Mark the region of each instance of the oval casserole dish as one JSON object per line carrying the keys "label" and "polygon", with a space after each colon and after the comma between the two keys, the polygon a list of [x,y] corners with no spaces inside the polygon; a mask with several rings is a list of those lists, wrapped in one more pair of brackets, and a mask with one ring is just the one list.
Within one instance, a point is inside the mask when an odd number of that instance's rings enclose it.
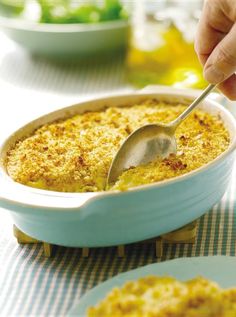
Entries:
{"label": "oval casserole dish", "polygon": [[232,115],[223,107],[215,102],[208,99],[201,104],[200,108],[211,114],[220,115],[230,135],[230,143],[229,148],[214,160],[200,168],[182,176],[157,183],[137,187],[124,192],[68,193],[62,193],[37,189],[25,186],[15,182],[8,176],[4,163],[7,152],[14,145],[16,141],[28,135],[41,125],[85,111],[102,109],[106,106],[129,105],[141,102],[149,98],[155,98],[159,100],[189,104],[195,97],[194,92],[178,91],[170,88],[162,92],[157,90],[112,96],[84,102],[51,113],[31,122],[10,136],[1,147],[0,156],[1,160],[0,173],[0,206],[10,210],[14,222],[19,229],[36,239],[54,244],[76,247],[95,247],[125,244],[143,240],[163,234],[174,230],[198,218],[206,212],[221,199],[226,190],[230,180],[234,163],[236,143],[236,122]]}

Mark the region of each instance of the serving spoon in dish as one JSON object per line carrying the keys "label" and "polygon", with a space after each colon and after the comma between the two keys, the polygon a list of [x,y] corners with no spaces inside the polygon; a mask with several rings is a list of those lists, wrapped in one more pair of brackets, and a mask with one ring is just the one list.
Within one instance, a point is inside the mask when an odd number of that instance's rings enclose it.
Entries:
{"label": "serving spoon in dish", "polygon": [[159,157],[163,159],[167,157],[172,153],[177,153],[177,146],[175,136],[175,132],[177,128],[190,114],[207,95],[215,88],[215,84],[209,84],[202,94],[193,101],[188,108],[173,121],[167,124],[158,123],[154,124],[148,124],[137,129],[127,137],[119,149],[114,158],[110,167],[107,179],[107,185],[109,186],[115,183],[118,178],[123,172],[131,167],[134,167],[148,163]]}

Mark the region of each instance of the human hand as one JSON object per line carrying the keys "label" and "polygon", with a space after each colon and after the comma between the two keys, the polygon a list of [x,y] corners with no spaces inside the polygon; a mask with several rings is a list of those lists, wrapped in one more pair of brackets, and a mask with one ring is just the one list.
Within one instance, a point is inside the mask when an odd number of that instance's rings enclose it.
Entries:
{"label": "human hand", "polygon": [[204,77],[208,82],[217,84],[220,83],[218,87],[227,97],[233,100],[236,100],[236,77],[235,73],[236,69],[236,0],[205,0],[202,15],[199,22],[195,43],[195,49],[198,55],[200,61],[204,66]]}

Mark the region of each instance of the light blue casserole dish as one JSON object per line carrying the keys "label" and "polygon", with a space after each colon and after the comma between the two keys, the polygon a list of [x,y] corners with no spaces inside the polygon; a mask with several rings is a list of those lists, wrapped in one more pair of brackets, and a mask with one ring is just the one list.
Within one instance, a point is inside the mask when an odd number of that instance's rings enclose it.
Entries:
{"label": "light blue casserole dish", "polygon": [[216,115],[220,115],[230,134],[231,142],[229,148],[216,159],[203,167],[180,177],[149,185],[141,186],[125,192],[75,193],[60,193],[35,189],[16,183],[10,179],[5,170],[4,162],[7,151],[14,145],[16,141],[31,133],[35,128],[54,120],[93,109],[101,109],[105,106],[126,105],[131,105],[150,97],[171,102],[189,103],[194,97],[193,93],[181,92],[170,89],[163,92],[140,92],[118,95],[84,102],[46,115],[28,124],[9,137],[1,147],[0,156],[2,162],[0,168],[0,206],[9,210],[17,227],[29,235],[43,241],[60,245],[79,247],[92,247],[107,246],[130,243],[157,236],[176,229],[194,220],[209,210],[214,204],[218,202],[224,193],[229,183],[234,162],[236,143],[236,123],[234,118],[225,108],[213,101],[207,100],[200,106],[203,110]]}

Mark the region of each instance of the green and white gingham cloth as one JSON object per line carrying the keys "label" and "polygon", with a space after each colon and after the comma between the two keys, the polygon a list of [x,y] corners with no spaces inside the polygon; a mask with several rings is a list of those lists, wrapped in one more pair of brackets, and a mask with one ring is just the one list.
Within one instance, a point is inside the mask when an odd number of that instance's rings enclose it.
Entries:
{"label": "green and white gingham cloth", "polygon": [[[157,259],[155,255],[155,248],[150,244],[137,244],[127,246],[125,258],[118,258],[116,248],[108,248],[92,249],[88,258],[83,258],[80,249],[68,248],[55,246],[52,258],[45,258],[40,244],[18,245],[12,233],[12,222],[6,210],[0,210],[0,316],[5,317],[15,316],[19,317],[32,316],[64,316],[73,305],[78,302],[81,296],[92,287],[121,272],[142,266],[147,264],[179,257],[202,256],[219,254],[226,255],[235,255],[236,211],[236,173],[234,173],[231,186],[221,201],[210,211],[198,220],[198,231],[195,245],[185,244],[165,245],[162,259]],[[16,47],[0,34],[1,49],[0,54],[0,94],[1,98],[0,113],[0,139],[17,127],[42,114],[54,109],[94,95],[129,89],[125,81],[125,76],[122,58],[108,60],[98,65],[50,62],[39,58],[29,56],[22,50]]]}

